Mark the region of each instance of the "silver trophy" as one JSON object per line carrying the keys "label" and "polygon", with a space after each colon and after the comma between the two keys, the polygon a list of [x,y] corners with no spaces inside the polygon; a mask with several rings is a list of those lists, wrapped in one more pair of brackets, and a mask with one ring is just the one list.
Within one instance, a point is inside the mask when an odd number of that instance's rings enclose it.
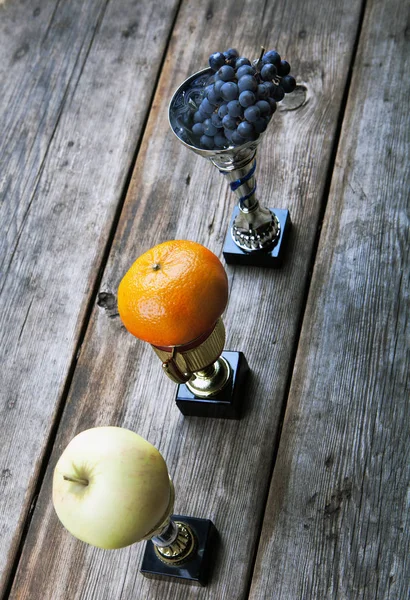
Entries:
{"label": "silver trophy", "polygon": [[185,146],[201,156],[207,158],[228,180],[231,189],[238,197],[238,204],[233,213],[229,230],[224,243],[223,253],[227,263],[260,266],[278,267],[282,263],[284,243],[290,228],[290,217],[288,210],[267,208],[259,203],[256,193],[257,188],[255,175],[257,147],[262,139],[263,133],[254,141],[250,141],[238,146],[231,146],[227,148],[207,150],[198,146],[191,131],[192,123],[192,115],[197,109],[203,97],[205,87],[211,83],[214,72],[209,68],[192,75],[184,81],[174,94],[169,105],[169,121],[172,131]]}

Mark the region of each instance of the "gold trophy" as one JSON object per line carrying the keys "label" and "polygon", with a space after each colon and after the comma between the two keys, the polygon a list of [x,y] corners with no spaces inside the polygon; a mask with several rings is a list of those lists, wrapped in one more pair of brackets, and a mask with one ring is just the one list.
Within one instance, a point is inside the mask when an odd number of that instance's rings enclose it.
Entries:
{"label": "gold trophy", "polygon": [[174,504],[174,488],[169,476],[164,459],[155,447],[134,432],[120,427],[96,427],[82,432],[70,441],[56,465],[53,478],[53,502],[58,518],[69,532],[82,541],[97,547],[107,549],[118,549],[143,540],[148,540],[141,568],[142,575],[152,578],[169,577],[197,585],[206,585],[211,567],[210,557],[215,539],[216,530],[211,520],[172,515]]}
{"label": "gold trophy", "polygon": [[229,418],[237,419],[240,415],[241,396],[248,367],[246,360],[241,352],[224,351],[225,339],[225,329],[221,316],[226,307],[228,296],[228,285],[226,273],[219,259],[202,245],[190,241],[175,240],[162,243],[149,250],[137,259],[123,278],[118,289],[118,308],[121,319],[128,331],[138,338],[150,343],[160,360],[167,376],[177,383],[176,404],[184,415]]}

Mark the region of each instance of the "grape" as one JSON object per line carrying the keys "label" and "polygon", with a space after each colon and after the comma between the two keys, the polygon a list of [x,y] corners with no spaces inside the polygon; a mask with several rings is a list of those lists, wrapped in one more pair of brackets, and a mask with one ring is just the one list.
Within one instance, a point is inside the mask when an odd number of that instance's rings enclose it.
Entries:
{"label": "grape", "polygon": [[254,75],[256,71],[255,72],[255,68],[249,65],[244,65],[239,67],[236,71],[236,76],[238,80],[243,76],[246,75]]}
{"label": "grape", "polygon": [[223,127],[222,123],[222,119],[217,113],[213,113],[211,116],[211,121],[213,125],[217,128],[219,128]]}
{"label": "grape", "polygon": [[[232,130],[236,129],[236,120],[232,117],[229,115],[227,115],[222,119],[222,123],[225,129]],[[226,136],[226,131],[225,134]]]}
{"label": "grape", "polygon": [[213,149],[214,145],[214,138],[206,135],[202,135],[200,139],[200,142],[203,147],[207,149]]}
{"label": "grape", "polygon": [[238,87],[240,92],[247,90],[254,92],[257,90],[258,84],[256,78],[252,75],[247,74],[247,75],[242,76],[238,81]]}
{"label": "grape", "polygon": [[283,60],[282,60],[278,69],[278,75],[281,77],[283,77],[289,74],[290,72],[290,65],[287,61]]}
{"label": "grape", "polygon": [[246,142],[246,140],[239,134],[238,130],[235,130],[232,134],[232,143],[233,141],[235,145],[240,145]]}
{"label": "grape", "polygon": [[274,113],[277,109],[277,105],[276,101],[272,98],[268,97],[270,98],[267,98],[267,102],[268,102],[271,108],[271,115],[275,114]]}
{"label": "grape", "polygon": [[202,120],[199,122],[202,122],[211,115],[209,114],[211,113],[204,113],[200,108],[198,111],[201,116]]}
{"label": "grape", "polygon": [[223,119],[224,116],[228,115],[228,111],[227,104],[222,104],[218,110],[218,113],[217,113],[220,118]]}
{"label": "grape", "polygon": [[227,104],[228,112],[229,116],[234,117],[234,118],[243,116],[243,108],[238,100],[232,100]]}
{"label": "grape", "polygon": [[219,52],[214,52],[216,53],[211,54],[209,58],[209,64],[212,70],[217,72],[219,68],[225,64],[225,58],[223,54]]}
{"label": "grape", "polygon": [[214,83],[214,90],[215,94],[219,99],[221,96],[221,89],[225,82],[221,80],[219,80]]}
{"label": "grape", "polygon": [[226,63],[229,65],[235,64],[236,59],[239,57],[239,52],[235,49],[231,48],[226,51],[223,54],[225,58]]}
{"label": "grape", "polygon": [[271,95],[272,98],[278,102],[279,102],[284,99],[285,93],[282,87],[280,86],[275,86],[275,88],[272,94]]}
{"label": "grape", "polygon": [[254,128],[256,133],[261,133],[265,131],[267,127],[268,123],[268,121],[264,118],[259,118],[258,120],[253,123]]}
{"label": "grape", "polygon": [[221,89],[221,95],[222,97],[225,101],[229,101],[237,99],[239,94],[239,90],[237,84],[233,82],[225,82]]}
{"label": "grape", "polygon": [[267,63],[273,64],[278,67],[279,67],[281,60],[281,58],[278,52],[274,50],[270,50],[263,55],[262,62],[264,64],[269,64]]}
{"label": "grape", "polygon": [[238,125],[237,129],[237,133],[242,137],[246,139],[250,138],[254,135],[255,131],[253,125],[247,122],[248,121],[243,121]]}
{"label": "grape", "polygon": [[245,57],[241,57],[236,59],[235,67],[237,70],[241,67],[245,65],[251,65],[251,63],[249,59]]}
{"label": "grape", "polygon": [[211,105],[215,106],[218,104],[220,97],[219,99],[213,88],[213,86],[211,86],[211,89],[207,90],[206,97]]}
{"label": "grape", "polygon": [[[270,93],[270,91],[268,87],[264,84],[259,84],[258,87],[257,91],[256,96],[258,100],[264,100],[268,98]],[[270,83],[272,82],[268,82],[266,83]]]}
{"label": "grape", "polygon": [[226,129],[225,128],[224,133],[225,137],[230,141],[232,140],[232,135],[234,130]]}
{"label": "grape", "polygon": [[255,106],[257,106],[259,108],[261,116],[267,116],[271,114],[271,109],[270,105],[267,101],[263,100],[259,101],[258,101]]}
{"label": "grape", "polygon": [[277,70],[275,65],[268,63],[262,67],[260,74],[262,79],[268,81],[273,79],[277,74]]}
{"label": "grape", "polygon": [[294,91],[296,87],[296,82],[293,76],[289,75],[285,75],[282,79],[280,84],[283,89],[285,93],[290,93]]}
{"label": "grape", "polygon": [[[270,81],[266,81],[262,84],[268,91],[268,95],[272,95],[276,87],[274,83]],[[262,99],[266,99],[264,98],[259,98]]]}
{"label": "grape", "polygon": [[192,131],[196,136],[200,136],[204,134],[204,125],[201,123],[195,123],[192,127]]}
{"label": "grape", "polygon": [[205,118],[202,112],[200,111],[196,111],[193,116],[194,123],[201,123],[203,122]]}
{"label": "grape", "polygon": [[259,107],[255,105],[247,108],[244,112],[245,119],[249,122],[252,123],[259,119],[261,115],[261,112]]}
{"label": "grape", "polygon": [[224,82],[232,81],[235,77],[235,71],[232,66],[227,65],[223,65],[218,71],[217,74],[221,80],[226,81]]}
{"label": "grape", "polygon": [[248,90],[244,90],[239,96],[239,103],[245,108],[246,108],[254,104],[256,100],[255,94],[252,91]]}
{"label": "grape", "polygon": [[224,134],[219,132],[215,135],[214,140],[215,144],[218,148],[222,148],[228,145],[228,141]]}
{"label": "grape", "polygon": [[203,99],[200,105],[199,110],[206,115],[211,115],[214,110],[214,108],[210,103],[207,98],[203,98]]}
{"label": "grape", "polygon": [[217,133],[217,129],[212,123],[211,118],[204,120],[203,127],[205,135],[209,136],[213,136]]}

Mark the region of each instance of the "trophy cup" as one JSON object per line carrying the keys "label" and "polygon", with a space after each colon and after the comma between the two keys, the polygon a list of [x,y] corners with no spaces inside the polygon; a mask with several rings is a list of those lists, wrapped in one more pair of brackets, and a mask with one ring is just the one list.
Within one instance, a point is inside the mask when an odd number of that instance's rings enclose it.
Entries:
{"label": "trophy cup", "polygon": [[71,440],[56,465],[53,478],[53,502],[58,518],[69,532],[82,541],[97,547],[107,549],[117,549],[148,539],[140,571],[146,577],[158,579],[171,578],[195,585],[205,586],[208,580],[217,532],[211,520],[176,515],[172,515],[174,503],[174,487],[169,477],[165,461],[157,449],[133,431],[119,427],[96,427],[82,432]]}
{"label": "trophy cup", "polygon": [[295,89],[296,83],[293,77],[289,75],[290,65],[273,50],[265,54],[263,47],[260,58],[252,63],[247,59],[239,56],[234,49],[211,55],[209,62],[212,67],[198,72],[186,79],[173,95],[169,107],[169,122],[172,130],[179,140],[188,148],[211,161],[228,180],[231,189],[239,199],[233,213],[223,249],[223,254],[227,263],[232,264],[277,267],[282,265],[285,245],[291,226],[289,210],[262,207],[257,198],[255,173],[257,147],[278,102]]}
{"label": "trophy cup", "polygon": [[118,288],[118,309],[120,317],[126,329],[136,337],[150,343],[161,362],[166,375],[177,384],[176,403],[183,415],[239,419],[245,380],[249,369],[243,353],[235,351],[224,351],[225,339],[225,329],[221,316],[227,304],[228,286],[226,273],[219,259],[202,245],[190,241],[174,240],[157,245],[139,257],[124,276]]}

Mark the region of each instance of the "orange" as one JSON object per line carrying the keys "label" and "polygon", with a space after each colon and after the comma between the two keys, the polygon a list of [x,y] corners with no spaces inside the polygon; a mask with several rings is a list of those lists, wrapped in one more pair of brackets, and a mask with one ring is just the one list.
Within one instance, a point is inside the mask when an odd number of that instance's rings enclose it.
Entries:
{"label": "orange", "polygon": [[173,346],[186,344],[211,330],[225,308],[228,296],[228,283],[226,273],[219,259],[209,250],[196,242],[181,240],[163,242],[152,248],[139,257],[125,275],[120,283],[118,291],[118,308],[121,320],[129,332],[138,338],[157,346]]}

